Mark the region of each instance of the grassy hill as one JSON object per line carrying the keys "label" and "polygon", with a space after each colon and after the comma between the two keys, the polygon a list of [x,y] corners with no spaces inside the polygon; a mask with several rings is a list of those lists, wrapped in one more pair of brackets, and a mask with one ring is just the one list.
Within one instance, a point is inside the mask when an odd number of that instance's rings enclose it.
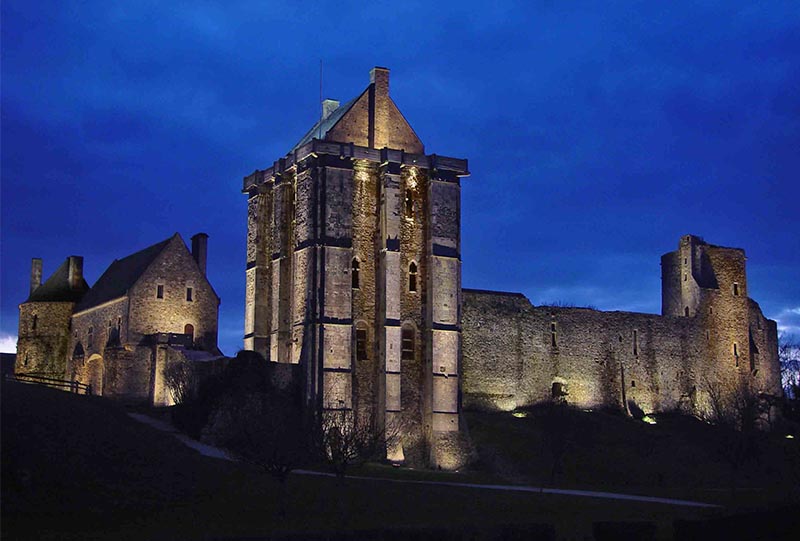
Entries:
{"label": "grassy hill", "polygon": [[[342,486],[334,478],[293,475],[289,482],[289,514],[284,518],[276,516],[278,487],[272,479],[247,465],[203,457],[170,436],[130,419],[122,407],[98,397],[77,396],[49,389],[5,382],[0,393],[2,407],[2,539],[380,539],[497,539],[614,538],[625,538],[622,532],[637,538],[669,538],[686,527],[674,521],[727,517],[729,511],[598,499],[392,482],[379,479],[348,479]],[[544,451],[538,448],[536,419],[518,419],[508,415],[470,414],[473,434],[481,449],[494,448],[494,464],[517,464],[504,472],[518,482],[534,478],[542,472]],[[395,480],[416,477],[445,479],[449,482],[472,481],[475,475],[427,473],[371,466],[356,474],[391,477]],[[560,475],[565,484],[581,485],[579,473],[595,466],[588,462]],[[594,449],[587,443],[586,455],[603,455],[607,446]],[[483,477],[494,475],[489,467]]]}

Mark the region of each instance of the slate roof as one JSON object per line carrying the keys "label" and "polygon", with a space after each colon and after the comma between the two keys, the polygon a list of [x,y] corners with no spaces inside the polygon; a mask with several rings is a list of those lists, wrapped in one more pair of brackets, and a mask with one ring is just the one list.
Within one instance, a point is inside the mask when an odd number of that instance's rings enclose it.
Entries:
{"label": "slate roof", "polygon": [[144,272],[176,235],[124,258],[113,262],[75,308],[76,313],[126,295],[127,291],[132,287]]}
{"label": "slate roof", "polygon": [[89,288],[87,282],[82,279],[81,287],[77,289],[71,289],[69,282],[69,259],[66,259],[58,269],[51,275],[49,279],[34,290],[25,302],[79,302]]}
{"label": "slate roof", "polygon": [[309,142],[314,138],[321,139],[325,139],[327,134],[336,124],[350,109],[356,102],[368,89],[361,93],[361,94],[342,105],[332,112],[325,118],[317,122],[291,150],[292,152],[302,146]]}

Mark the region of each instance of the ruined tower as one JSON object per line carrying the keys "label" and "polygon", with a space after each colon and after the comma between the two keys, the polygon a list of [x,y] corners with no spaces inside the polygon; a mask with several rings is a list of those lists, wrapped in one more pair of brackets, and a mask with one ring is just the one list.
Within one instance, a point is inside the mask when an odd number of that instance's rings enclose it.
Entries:
{"label": "ruined tower", "polygon": [[354,422],[379,431],[402,426],[401,444],[387,451],[390,459],[456,469],[464,461],[460,419],[461,302],[460,220],[460,180],[468,174],[466,160],[426,154],[423,145],[389,95],[389,69],[377,67],[370,71],[370,83],[360,95],[342,105],[333,100],[324,100],[321,120],[283,157],[266,170],[258,170],[244,179],[243,192],[248,194],[247,284],[244,347],[261,353],[271,362],[300,364],[306,404],[322,413],[339,412]]}
{"label": "ruined tower", "polygon": [[776,372],[777,330],[776,323],[764,317],[757,303],[748,296],[744,249],[713,246],[697,236],[686,235],[680,238],[678,250],[662,255],[662,315],[695,319],[704,335],[696,346],[702,358],[696,363],[695,378],[700,383],[708,377],[729,385],[752,382],[753,386],[780,395],[780,379]]}

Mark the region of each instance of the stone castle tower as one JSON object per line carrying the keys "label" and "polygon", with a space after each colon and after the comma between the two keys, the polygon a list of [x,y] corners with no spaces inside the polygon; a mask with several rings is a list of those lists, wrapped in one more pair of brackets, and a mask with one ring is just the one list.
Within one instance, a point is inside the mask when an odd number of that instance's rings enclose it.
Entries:
{"label": "stone castle tower", "polygon": [[83,276],[83,257],[71,256],[42,284],[42,259],[34,258],[32,262],[29,298],[19,305],[19,323],[16,372],[61,379],[64,374],[70,336],[71,318],[74,308],[89,288]]}
{"label": "stone castle tower", "polygon": [[248,221],[245,348],[263,354],[270,362],[300,364],[306,403],[322,413],[336,412],[379,431],[402,425],[401,443],[388,451],[389,459],[456,469],[464,461],[460,416],[461,326],[460,179],[468,174],[467,161],[424,153],[424,147],[389,95],[389,69],[377,67],[370,71],[370,83],[360,95],[344,104],[325,99],[321,120],[283,157],[266,170],[258,170],[244,179],[243,192],[248,194]]}
{"label": "stone castle tower", "polygon": [[662,255],[662,315],[667,316],[681,316],[697,320],[706,335],[701,337],[706,365],[701,371],[731,386],[751,379],[761,388],[776,392],[781,387],[774,356],[777,349],[777,327],[775,322],[764,318],[758,304],[748,296],[744,249],[713,246],[692,234],[681,237],[678,250]]}

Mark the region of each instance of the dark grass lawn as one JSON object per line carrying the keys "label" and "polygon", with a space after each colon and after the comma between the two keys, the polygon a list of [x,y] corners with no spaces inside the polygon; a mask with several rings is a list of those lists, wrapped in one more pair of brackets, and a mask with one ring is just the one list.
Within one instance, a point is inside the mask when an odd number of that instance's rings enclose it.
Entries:
{"label": "dark grass lawn", "polygon": [[[289,481],[288,516],[278,517],[278,486],[271,478],[246,465],[202,457],[172,437],[130,419],[123,408],[102,398],[77,396],[49,389],[4,382],[0,394],[2,403],[2,539],[258,539],[269,538],[316,539],[547,539],[571,536],[579,538],[611,528],[610,538],[619,538],[620,522],[627,533],[646,531],[666,538],[674,533],[673,521],[725,517],[725,511],[559,496],[490,491],[467,488],[395,483],[379,480],[345,480],[343,485],[333,478],[292,475]],[[472,481],[487,474],[465,475],[399,470],[373,465],[353,474]],[[350,532],[344,536],[330,532]]]}
{"label": "dark grass lawn", "polygon": [[745,511],[799,501],[800,494],[800,439],[786,439],[784,434],[760,434],[741,465],[735,468],[729,450],[740,435],[722,430],[691,417],[675,414],[657,416],[654,425],[609,412],[562,408],[555,412],[547,407],[535,407],[516,414],[466,412],[470,434],[479,451],[481,462],[477,467],[503,477],[510,482],[565,488],[569,487],[663,496],[721,503],[734,509]]}

